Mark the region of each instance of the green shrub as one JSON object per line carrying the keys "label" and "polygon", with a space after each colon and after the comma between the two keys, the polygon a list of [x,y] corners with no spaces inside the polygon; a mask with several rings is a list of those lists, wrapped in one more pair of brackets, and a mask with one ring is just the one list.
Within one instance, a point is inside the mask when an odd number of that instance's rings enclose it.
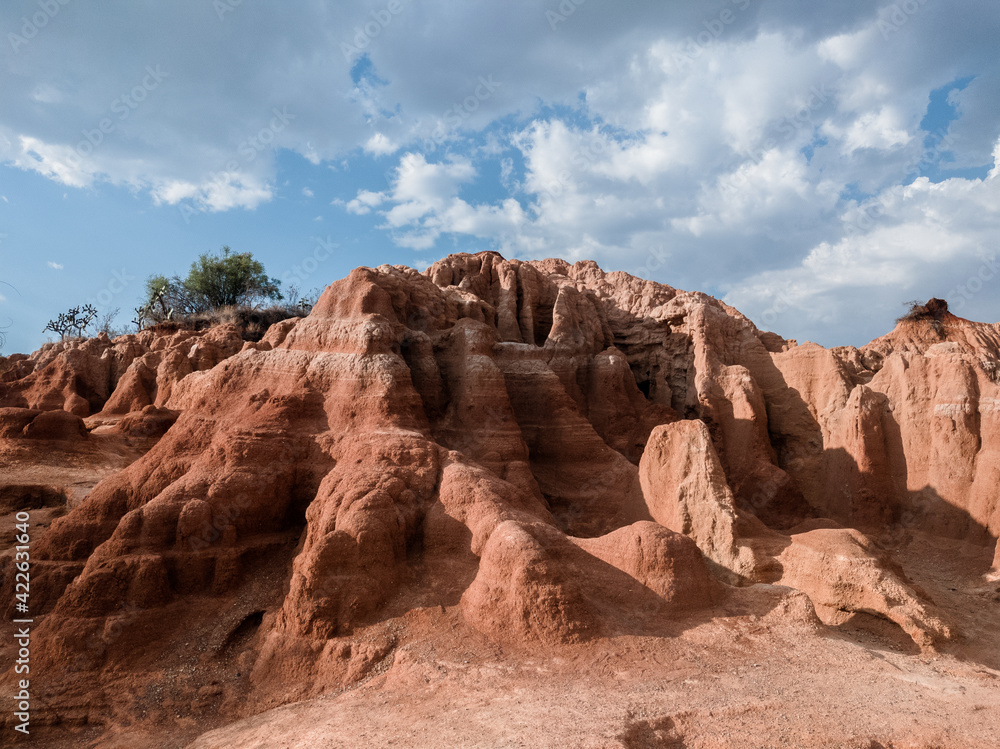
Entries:
{"label": "green shrub", "polygon": [[143,320],[157,322],[190,315],[206,313],[226,307],[246,307],[254,310],[271,300],[281,300],[280,281],[268,276],[262,264],[249,253],[233,253],[226,245],[220,255],[203,254],[192,265],[186,278],[158,276],[151,276],[146,283],[147,297],[146,304],[137,310],[137,326],[144,327]]}

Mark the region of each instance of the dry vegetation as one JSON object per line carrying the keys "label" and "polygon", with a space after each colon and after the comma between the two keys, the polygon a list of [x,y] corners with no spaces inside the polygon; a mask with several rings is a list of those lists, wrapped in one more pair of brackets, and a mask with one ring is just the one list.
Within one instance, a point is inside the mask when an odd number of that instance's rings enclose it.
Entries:
{"label": "dry vegetation", "polygon": [[309,307],[287,304],[258,309],[245,306],[227,306],[156,323],[150,329],[160,332],[166,332],[174,330],[205,330],[214,326],[224,324],[232,324],[238,328],[243,339],[247,341],[260,341],[273,323],[308,314]]}

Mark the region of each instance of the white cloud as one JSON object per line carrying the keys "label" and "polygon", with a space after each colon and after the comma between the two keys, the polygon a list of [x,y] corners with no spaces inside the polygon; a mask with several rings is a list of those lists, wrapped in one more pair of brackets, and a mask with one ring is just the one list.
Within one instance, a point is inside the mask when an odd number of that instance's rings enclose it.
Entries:
{"label": "white cloud", "polygon": [[53,104],[62,101],[63,97],[62,93],[52,85],[47,83],[42,83],[35,88],[31,95],[32,100],[45,104]]}
{"label": "white cloud", "polygon": [[[361,190],[354,199],[346,203],[345,207],[348,212],[357,215],[364,215],[370,213],[372,209],[382,204],[385,199],[385,195],[380,192],[376,192],[365,190]],[[342,200],[337,199],[331,204],[338,205],[344,204]]]}
{"label": "white cloud", "polygon": [[34,171],[50,179],[72,187],[89,187],[93,182],[97,174],[86,166],[83,160],[73,148],[67,145],[46,143],[36,138],[23,135],[16,136],[18,147],[9,149],[6,159],[16,167],[26,170]]}
{"label": "white cloud", "polygon": [[805,157],[797,151],[774,148],[762,154],[759,159],[746,162],[733,171],[719,176],[715,184],[704,188],[698,200],[697,214],[672,221],[673,227],[699,237],[711,232],[756,233],[766,229],[777,233],[792,222],[808,220],[813,223],[822,221],[837,205],[840,186],[827,180],[815,180],[809,173]]}
{"label": "white cloud", "polygon": [[57,270],[61,270],[65,267],[61,264],[53,261],[47,261],[47,266],[52,269]]}
{"label": "white cloud", "polygon": [[826,134],[841,139],[843,143],[842,151],[849,154],[859,149],[881,149],[885,150],[906,145],[911,139],[901,113],[889,107],[883,107],[877,112],[867,112],[857,117],[845,128],[838,128],[832,123],[823,128]]}
{"label": "white cloud", "polygon": [[503,186],[508,189],[515,189],[518,187],[517,183],[513,180],[512,176],[514,172],[514,166],[512,158],[501,158],[501,164],[500,181]]}
{"label": "white cloud", "polygon": [[974,319],[996,320],[995,285],[1000,282],[1000,256],[996,255],[1000,228],[1000,179],[995,168],[986,180],[951,179],[935,184],[922,177],[906,188],[890,188],[862,207],[852,202],[840,215],[848,234],[836,241],[818,243],[797,265],[755,274],[729,286],[725,300],[770,329],[795,326],[805,330],[826,328],[862,331],[860,338],[871,338],[885,332],[886,321],[903,313],[901,303],[909,299],[946,298],[954,313]]}
{"label": "white cloud", "polygon": [[382,156],[392,154],[398,150],[399,146],[382,133],[377,133],[370,138],[365,143],[363,149],[366,152],[376,156]]}
{"label": "white cloud", "polygon": [[451,233],[493,238],[508,235],[527,219],[519,203],[510,197],[497,205],[471,205],[459,196],[462,186],[472,182],[478,174],[469,160],[454,158],[448,162],[429,163],[422,154],[406,153],[396,169],[391,194],[382,198],[393,205],[382,213],[385,219],[385,227],[391,230],[397,244],[419,250],[431,248],[443,233]]}
{"label": "white cloud", "polygon": [[314,197],[314,191],[307,187],[303,187],[302,192],[303,196],[309,198]]}
{"label": "white cloud", "polygon": [[253,209],[272,198],[274,193],[272,184],[261,182],[256,176],[233,172],[218,172],[199,184],[178,180],[169,180],[152,187],[151,192],[155,203],[173,205],[187,201],[201,211],[219,212],[237,208]]}
{"label": "white cloud", "polygon": [[[222,28],[209,10],[207,23],[192,23],[205,4],[151,4],[110,24],[103,13],[79,8],[73,24],[50,24],[18,55],[10,57],[0,121],[0,162],[75,188],[99,188],[104,182],[146,192],[154,202],[208,212],[255,207],[276,197],[278,154],[285,151],[337,171],[335,192],[349,190],[355,197],[331,202],[380,226],[398,245],[440,254],[456,245],[494,246],[511,255],[585,257],[681,286],[726,291],[754,311],[770,311],[775,288],[804,301],[816,285],[807,313],[781,318],[798,335],[828,328],[830,338],[851,336],[860,322],[884,325],[892,316],[870,314],[858,305],[833,313],[838,298],[863,299],[873,289],[919,291],[931,280],[974,271],[982,249],[997,245],[1000,65],[995,53],[996,3],[974,0],[920,4],[890,31],[891,4],[854,1],[822,4],[732,2],[730,21],[696,3],[583,3],[553,32],[536,2],[517,0],[495,7],[430,0],[418,8],[407,4],[363,51],[346,60],[339,48],[370,16],[371,8],[356,0],[228,13]],[[911,181],[927,151],[923,126],[932,90],[972,78],[949,96],[958,118],[945,125],[956,168],[992,165],[991,180]],[[170,75],[122,120],[112,112],[112,102],[138,85],[153,61]],[[372,189],[372,161],[392,157],[396,164],[385,190]],[[116,127],[95,146],[84,137],[109,115]],[[856,200],[876,201],[878,219],[870,222]],[[975,301],[988,316],[1000,317],[982,293]],[[15,11],[3,6],[0,20],[18,21]],[[86,68],[84,78],[65,71]]]}

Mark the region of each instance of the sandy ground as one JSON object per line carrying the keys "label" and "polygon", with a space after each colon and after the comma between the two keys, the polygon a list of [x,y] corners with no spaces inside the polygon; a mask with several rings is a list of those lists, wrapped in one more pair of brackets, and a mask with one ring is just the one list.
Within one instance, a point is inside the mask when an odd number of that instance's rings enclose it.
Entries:
{"label": "sandy ground", "polygon": [[545,656],[525,657],[511,652],[485,658],[475,647],[442,649],[427,641],[399,647],[389,672],[352,691],[286,706],[201,736],[190,749],[271,749],[355,747],[668,747],[995,747],[1000,733],[1000,671],[951,657],[911,655],[897,651],[895,642],[864,631],[824,633],[764,624],[748,616],[699,624],[674,638],[615,638],[594,646],[562,648]]}
{"label": "sandy ground", "polygon": [[[284,706],[220,728],[217,715],[183,716],[171,725],[120,727],[102,735],[99,730],[50,729],[38,738],[51,747],[238,749],[330,749],[342,747],[579,747],[589,749],[672,747],[750,749],[769,747],[848,747],[860,749],[995,749],[1000,731],[1000,676],[996,622],[1000,609],[1000,587],[972,574],[948,578],[947,564],[931,548],[924,554],[910,553],[950,584],[955,601],[975,602],[983,628],[953,645],[954,653],[920,653],[896,626],[866,615],[856,615],[837,627],[820,626],[761,603],[754,589],[737,592],[717,608],[671,624],[663,635],[608,638],[587,644],[521,651],[493,645],[465,627],[456,608],[417,610],[357,633],[359,638],[392,628],[400,643],[366,681],[347,690]],[[951,553],[951,567],[961,568],[979,555]]]}

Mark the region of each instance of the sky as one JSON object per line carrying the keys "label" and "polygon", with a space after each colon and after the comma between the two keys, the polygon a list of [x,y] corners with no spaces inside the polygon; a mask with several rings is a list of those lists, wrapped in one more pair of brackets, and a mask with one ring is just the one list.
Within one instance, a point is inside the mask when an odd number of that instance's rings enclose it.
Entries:
{"label": "sky", "polygon": [[859,346],[890,330],[908,301],[942,296],[963,318],[1000,321],[1000,5],[994,0],[806,3],[799,0],[728,0],[675,3],[627,0],[384,1],[146,0],[5,0],[0,6],[0,325],[7,339],[0,353],[29,352],[48,339],[45,323],[72,306],[90,303],[128,329],[150,274],[185,275],[193,260],[226,246],[255,255],[286,289],[308,295],[363,265],[403,264],[422,269],[450,252],[496,250],[508,258],[583,260],[724,299],[764,328],[801,342]]}

